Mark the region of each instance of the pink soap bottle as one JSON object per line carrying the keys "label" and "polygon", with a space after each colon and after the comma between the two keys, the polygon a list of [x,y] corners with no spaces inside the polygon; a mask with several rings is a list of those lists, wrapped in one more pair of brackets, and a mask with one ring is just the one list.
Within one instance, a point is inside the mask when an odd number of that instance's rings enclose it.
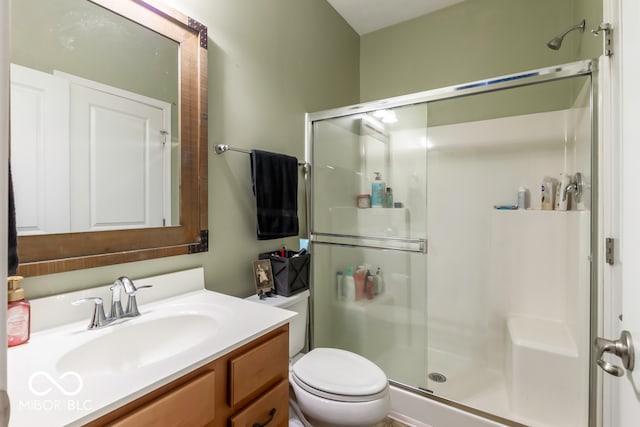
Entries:
{"label": "pink soap bottle", "polygon": [[24,291],[20,286],[20,281],[24,278],[20,276],[12,276],[8,278],[8,299],[7,322],[7,326],[8,346],[10,347],[26,343],[30,337],[30,303],[24,299]]}

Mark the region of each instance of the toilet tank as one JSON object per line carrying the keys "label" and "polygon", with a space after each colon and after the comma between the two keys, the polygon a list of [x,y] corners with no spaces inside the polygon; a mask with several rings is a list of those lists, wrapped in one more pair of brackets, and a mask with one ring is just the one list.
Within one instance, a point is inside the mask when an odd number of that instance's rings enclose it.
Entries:
{"label": "toilet tank", "polygon": [[289,357],[291,358],[300,352],[304,349],[306,331],[307,327],[308,311],[308,304],[310,293],[308,289],[297,294],[287,297],[276,295],[260,300],[258,295],[253,295],[245,299],[255,302],[266,304],[296,312],[298,315],[290,320],[289,339]]}

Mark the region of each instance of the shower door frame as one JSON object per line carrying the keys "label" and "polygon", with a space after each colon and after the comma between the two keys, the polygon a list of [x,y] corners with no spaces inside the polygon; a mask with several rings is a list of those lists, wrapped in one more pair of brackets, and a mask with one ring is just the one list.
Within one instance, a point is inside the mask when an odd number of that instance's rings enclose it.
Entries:
{"label": "shower door frame", "polygon": [[[603,207],[599,196],[601,185],[600,173],[602,152],[598,136],[598,59],[579,61],[445,87],[343,107],[305,114],[305,160],[312,170],[314,164],[313,153],[313,126],[314,122],[372,112],[378,110],[407,106],[523,87],[587,75],[590,79],[591,155],[591,207],[590,230],[591,234],[590,275],[589,341],[593,342],[602,329],[602,323],[598,315],[602,305],[599,297],[603,279],[599,261],[603,259],[604,237],[602,230]],[[516,422],[419,389],[390,379],[389,383],[393,386],[452,407],[495,421],[509,425],[522,426]],[[599,414],[601,392],[599,388],[597,367],[594,361],[594,351],[591,347],[589,354],[589,390],[588,413],[589,427],[596,427]],[[306,202],[306,208],[309,227],[308,234],[311,242],[318,241],[318,237],[324,234],[314,232],[314,221],[313,172],[307,175],[309,192]],[[309,310],[308,349],[314,348],[314,285],[313,278],[310,282],[311,292]],[[314,263],[311,263],[311,277],[314,277]]]}

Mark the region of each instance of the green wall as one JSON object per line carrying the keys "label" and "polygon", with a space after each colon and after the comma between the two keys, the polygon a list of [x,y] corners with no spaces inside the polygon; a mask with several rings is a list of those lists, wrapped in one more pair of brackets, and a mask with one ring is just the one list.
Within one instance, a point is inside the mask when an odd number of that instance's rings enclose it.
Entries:
{"label": "green wall", "polygon": [[[601,22],[602,0],[469,0],[425,16],[362,36],[361,41],[361,72],[360,79],[361,101],[367,101],[494,77],[599,56],[599,41],[589,32]],[[585,33],[573,32],[566,37],[560,50],[556,51],[547,48],[546,43],[569,27],[579,22],[582,17],[588,18]],[[549,97],[545,94],[530,102],[537,103]]]}
{"label": "green wall", "polygon": [[577,59],[581,59],[596,58],[603,54],[603,35],[595,37],[591,34],[591,30],[596,29],[603,20],[603,0],[575,0],[574,7],[574,19],[576,23],[583,18],[586,20],[586,28],[585,33],[581,35],[579,45],[574,53]]}
{"label": "green wall", "polygon": [[[304,158],[304,112],[321,110],[356,103],[359,99],[359,37],[324,0],[166,0],[168,4],[208,26],[209,48],[209,252],[30,278],[24,280],[26,296],[30,298],[108,284],[123,274],[133,278],[149,276],[204,265],[207,286],[211,289],[239,296],[246,296],[254,292],[251,262],[259,253],[279,247],[283,243],[292,248],[298,248],[298,238],[257,242],[255,235],[255,210],[250,181],[249,155],[229,151],[223,155],[213,154],[213,145],[220,143],[246,149],[264,149]],[[304,206],[300,208],[301,233],[306,234]],[[301,183],[300,188],[300,205],[304,201]]]}

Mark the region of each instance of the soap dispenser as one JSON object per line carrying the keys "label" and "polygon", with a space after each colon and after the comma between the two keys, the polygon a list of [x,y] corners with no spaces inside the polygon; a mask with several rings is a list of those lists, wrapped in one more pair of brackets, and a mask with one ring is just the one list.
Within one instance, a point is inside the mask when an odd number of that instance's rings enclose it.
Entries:
{"label": "soap dispenser", "polygon": [[10,276],[8,279],[8,298],[7,321],[7,326],[8,346],[10,347],[26,343],[30,337],[30,303],[24,299],[24,291],[20,286],[20,282],[24,278],[21,276]]}

